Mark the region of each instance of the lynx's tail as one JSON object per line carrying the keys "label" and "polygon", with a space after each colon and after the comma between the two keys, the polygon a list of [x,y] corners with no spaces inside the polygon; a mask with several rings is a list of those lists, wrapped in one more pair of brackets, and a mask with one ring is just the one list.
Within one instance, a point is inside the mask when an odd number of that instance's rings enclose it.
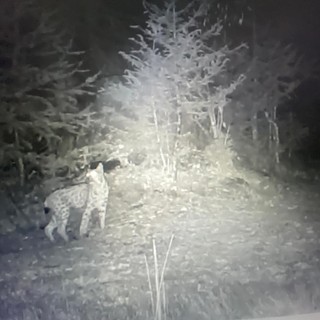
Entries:
{"label": "lynx's tail", "polygon": [[50,209],[47,203],[47,201],[45,201],[44,204],[44,213],[47,214],[50,212]]}

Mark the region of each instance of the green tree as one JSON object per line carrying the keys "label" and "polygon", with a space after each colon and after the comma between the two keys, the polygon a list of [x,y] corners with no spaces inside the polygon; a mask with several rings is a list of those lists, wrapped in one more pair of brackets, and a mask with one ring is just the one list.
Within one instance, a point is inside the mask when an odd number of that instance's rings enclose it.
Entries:
{"label": "green tree", "polygon": [[54,16],[44,12],[37,6],[35,1],[25,0],[4,0],[1,5],[2,7],[0,21],[1,26],[0,41],[1,60],[0,105],[0,162],[3,166],[13,162],[18,165],[21,185],[28,174],[24,169],[27,163],[40,167],[48,174],[54,174],[55,168],[53,155],[59,156],[60,146],[70,137],[77,138],[86,135],[93,124],[92,113],[85,100],[84,106],[81,107],[80,100],[95,94],[95,85],[96,76],[89,77],[87,71],[82,69],[81,62],[82,53],[72,50],[72,42],[67,35],[60,32],[53,22]]}

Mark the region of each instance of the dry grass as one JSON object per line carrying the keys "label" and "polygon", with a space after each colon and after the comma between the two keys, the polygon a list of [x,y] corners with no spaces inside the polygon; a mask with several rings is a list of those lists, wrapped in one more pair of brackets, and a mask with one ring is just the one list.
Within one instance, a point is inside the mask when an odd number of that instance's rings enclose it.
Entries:
{"label": "dry grass", "polygon": [[[0,271],[0,318],[4,320],[41,320],[96,320],[129,320],[180,320],[209,319],[226,320],[258,318],[269,315],[299,314],[318,310],[320,303],[320,284],[317,270],[312,277],[308,268],[303,274],[302,284],[308,279],[312,282],[307,286],[288,288],[276,279],[262,278],[277,267],[279,256],[269,259],[269,264],[259,271],[260,281],[242,277],[240,272],[235,280],[232,276],[240,270],[230,262],[229,269],[223,280],[215,263],[222,257],[221,252],[213,250],[219,247],[226,251],[228,244],[226,240],[221,247],[210,243],[213,232],[208,231],[208,243],[203,243],[195,237],[205,229],[192,228],[192,216],[194,212],[203,217],[205,228],[210,219],[216,223],[211,225],[212,231],[216,227],[219,233],[223,227],[223,221],[241,217],[243,223],[247,223],[245,210],[240,212],[238,202],[243,206],[248,202],[253,213],[258,216],[257,210],[252,209],[257,193],[255,186],[260,187],[260,178],[246,172],[242,175],[233,167],[230,150],[223,154],[222,147],[212,146],[205,151],[205,156],[196,151],[184,155],[186,167],[181,164],[180,181],[180,192],[173,192],[174,183],[159,170],[149,166],[152,159],[140,166],[129,165],[116,172],[109,173],[109,178],[113,193],[109,210],[115,217],[114,229],[108,235],[117,234],[108,243],[119,241],[119,250],[126,251],[122,259],[117,259],[118,250],[103,245],[103,251],[97,250],[97,255],[107,255],[100,267],[85,251],[70,253],[72,261],[68,264],[63,257],[62,250],[40,248],[40,253],[48,256],[61,257],[61,265],[51,270],[63,279],[63,284],[39,263],[32,261],[25,263],[20,253],[12,254],[12,261],[16,260],[20,262],[10,264],[12,276],[9,281]],[[168,275],[168,263],[175,259],[172,252],[173,235],[166,249],[161,250],[154,239],[152,243],[152,262],[148,264],[147,256],[137,254],[136,240],[132,240],[129,225],[135,231],[139,230],[138,238],[157,232],[167,240],[173,231],[175,235],[175,248],[174,253],[178,252],[179,225],[174,225],[174,230],[165,230],[160,221],[165,218],[165,211],[175,216],[184,212],[180,209],[188,210],[188,222],[184,239],[196,242],[205,250],[212,245],[212,251],[207,250],[208,258],[213,263],[207,278],[202,274],[203,270],[180,270],[180,265],[174,264],[176,272],[170,269],[170,281]],[[247,251],[261,244],[260,240],[269,239],[278,229],[273,226],[271,234],[269,229],[264,230],[259,224],[258,235],[265,231],[265,238],[247,236],[244,246]],[[310,263],[310,269],[318,267],[311,258],[316,249],[311,242],[302,255],[295,255],[294,259],[303,259]],[[191,262],[200,257],[201,252],[188,247],[188,254],[177,261]],[[148,295],[141,289],[140,284],[145,285],[144,261],[146,266],[146,274],[148,282]],[[221,210],[231,214],[238,210],[238,215],[224,216],[216,214],[217,218],[212,218],[213,214]],[[130,265],[126,273],[119,273],[119,261]],[[28,270],[30,274],[37,274],[37,278],[33,283],[20,275],[26,275]],[[271,191],[269,197],[263,192],[263,200],[278,196],[277,190]],[[76,264],[86,256],[89,262],[78,269]],[[282,264],[278,271],[288,272],[294,267]],[[298,283],[295,275],[291,273],[285,281]],[[82,242],[90,252],[90,239]],[[303,238],[296,241],[291,237],[294,246],[302,242]],[[73,271],[66,274],[66,265]],[[267,209],[267,213],[275,210],[273,206]],[[127,281],[130,276],[134,277],[134,282]],[[105,245],[107,239],[102,237],[101,242]],[[204,279],[200,286],[196,287],[200,279]],[[279,240],[284,233],[281,229],[279,235]],[[214,206],[218,209],[214,212],[210,211]],[[124,220],[119,223],[120,213]],[[135,267],[138,259],[142,264]],[[158,257],[164,256],[162,264]],[[12,283],[11,278],[16,278],[16,283]],[[159,223],[159,229],[155,228],[155,223]],[[287,220],[294,222],[294,216]],[[141,232],[141,225],[147,226]],[[137,286],[132,290],[132,282]],[[148,220],[153,214],[155,219]],[[200,203],[199,207],[192,203]],[[187,246],[186,241],[181,244]],[[234,197],[237,201],[231,202]]]}
{"label": "dry grass", "polygon": [[156,246],[155,239],[153,239],[153,247],[154,269],[154,287],[152,284],[149,265],[147,259],[145,254],[145,259],[147,275],[151,302],[152,311],[154,320],[165,320],[166,318],[167,303],[166,298],[166,292],[165,287],[164,276],[166,268],[174,237],[172,234],[168,247],[163,265],[161,269],[159,267],[157,252],[157,248]]}

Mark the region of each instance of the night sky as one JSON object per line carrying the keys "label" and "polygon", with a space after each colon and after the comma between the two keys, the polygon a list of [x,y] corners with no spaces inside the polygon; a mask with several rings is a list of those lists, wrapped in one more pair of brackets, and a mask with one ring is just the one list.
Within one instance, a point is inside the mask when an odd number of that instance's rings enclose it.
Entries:
{"label": "night sky", "polygon": [[[272,37],[277,37],[296,44],[302,50],[311,55],[318,57],[320,52],[320,21],[319,17],[320,7],[320,1],[316,0],[250,0],[242,2],[247,3],[255,8],[257,18],[257,22],[263,26],[268,26],[272,33]],[[120,1],[107,1],[111,6],[126,13],[130,12],[137,17],[141,14],[141,0],[124,0]],[[223,1],[232,7],[233,1],[227,1]],[[159,4],[165,2],[157,0],[152,2]],[[247,14],[250,15],[249,11]],[[183,1],[187,3],[188,1]]]}
{"label": "night sky", "polygon": [[[319,17],[320,7],[320,1],[316,0],[253,0],[241,1],[249,5],[240,5],[234,6],[237,1],[231,2],[225,0],[221,3],[226,3],[235,15],[238,9],[244,7],[245,21],[250,28],[251,22],[251,13],[246,8],[249,6],[254,7],[256,15],[257,29],[261,29],[268,28],[270,37],[293,43],[301,52],[314,59],[318,59],[320,51],[320,21]],[[106,2],[106,11],[109,6],[113,8],[115,12],[119,13],[119,18],[123,13],[124,23],[127,21],[125,17],[132,16],[132,21],[138,22],[143,21],[142,12],[141,0],[123,0],[121,1],[110,1]],[[153,3],[160,4],[164,1],[154,0]],[[187,3],[190,1],[183,1]]]}
{"label": "night sky", "polygon": [[263,24],[269,24],[273,34],[272,35],[286,40],[295,44],[305,53],[314,57],[319,57],[320,49],[320,21],[319,17],[320,7],[320,1],[314,0],[284,0],[280,1],[272,0],[268,0],[264,1],[256,1],[257,5],[257,19]]}

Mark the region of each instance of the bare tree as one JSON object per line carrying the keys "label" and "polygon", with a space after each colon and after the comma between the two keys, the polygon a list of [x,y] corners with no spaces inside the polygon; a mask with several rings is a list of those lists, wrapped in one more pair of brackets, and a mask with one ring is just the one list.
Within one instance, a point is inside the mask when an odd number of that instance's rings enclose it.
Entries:
{"label": "bare tree", "polygon": [[[257,154],[263,150],[267,152],[271,162],[276,164],[280,162],[281,154],[284,150],[291,150],[295,140],[299,141],[306,132],[303,128],[297,131],[290,133],[296,135],[289,138],[286,126],[293,125],[292,118],[285,119],[281,115],[281,106],[288,102],[302,82],[308,77],[311,72],[310,67],[313,64],[307,64],[306,62],[293,46],[270,40],[265,40],[262,44],[257,42],[254,57],[244,56],[239,58],[239,64],[243,66],[242,70],[246,70],[246,79],[234,94],[234,100],[238,102],[231,104],[231,110],[234,120],[234,132],[239,137],[246,135],[247,137],[246,143],[253,146],[256,150]],[[280,131],[284,129],[285,135]],[[289,143],[291,147],[285,146]],[[286,121],[287,125],[283,125]]]}
{"label": "bare tree", "polygon": [[179,141],[181,136],[185,134],[195,134],[196,129],[202,130],[209,141],[219,138],[224,123],[223,116],[228,94],[234,90],[243,80],[243,76],[234,79],[228,83],[223,83],[220,79],[225,70],[229,54],[240,49],[236,48],[232,50],[226,46],[214,49],[214,39],[220,36],[222,27],[219,23],[206,27],[204,22],[209,8],[204,4],[197,6],[193,3],[181,9],[176,6],[174,1],[165,3],[163,8],[144,2],[147,15],[146,28],[136,27],[140,34],[133,38],[134,48],[128,53],[120,52],[125,60],[131,64],[131,68],[126,70],[124,77],[125,81],[123,85],[116,86],[113,91],[113,97],[122,103],[123,109],[127,109],[134,113],[141,121],[152,123],[156,134],[156,139],[159,149],[161,161],[163,168],[177,175],[177,165],[179,161]]}

